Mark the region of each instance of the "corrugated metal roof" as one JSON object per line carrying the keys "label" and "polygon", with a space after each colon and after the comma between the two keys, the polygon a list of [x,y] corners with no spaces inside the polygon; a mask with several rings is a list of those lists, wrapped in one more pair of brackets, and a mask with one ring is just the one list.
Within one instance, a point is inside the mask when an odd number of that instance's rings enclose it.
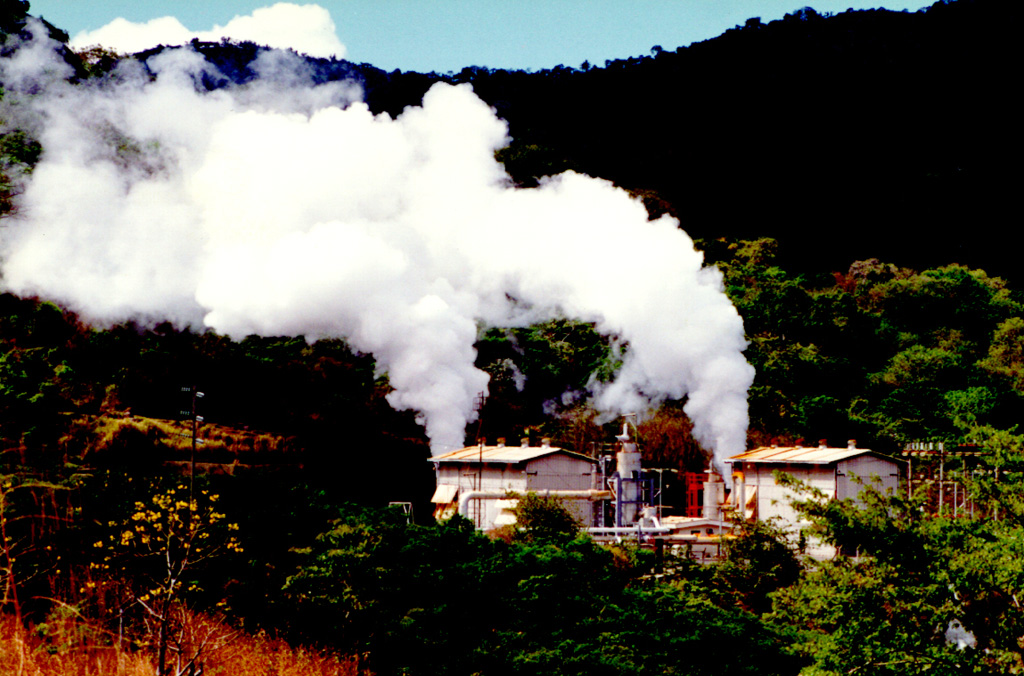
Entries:
{"label": "corrugated metal roof", "polygon": [[557,447],[550,446],[532,447],[510,446],[478,446],[471,446],[429,458],[432,462],[499,463],[517,464],[555,453],[564,454],[591,462],[596,462],[593,458]]}
{"label": "corrugated metal roof", "polygon": [[867,454],[879,455],[869,449],[842,447],[844,448],[816,447],[773,447],[761,447],[727,459],[726,462],[746,462],[788,464],[830,464],[854,457]]}

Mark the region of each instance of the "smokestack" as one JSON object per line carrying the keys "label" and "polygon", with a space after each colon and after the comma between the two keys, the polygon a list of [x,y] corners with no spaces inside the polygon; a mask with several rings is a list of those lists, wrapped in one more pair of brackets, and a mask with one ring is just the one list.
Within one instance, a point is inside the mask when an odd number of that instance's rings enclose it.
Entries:
{"label": "smokestack", "polygon": [[720,476],[712,469],[707,470],[708,478],[704,484],[703,491],[704,499],[703,516],[705,519],[716,520],[721,517],[721,506],[724,501],[725,495],[725,485]]}
{"label": "smokestack", "polygon": [[848,450],[852,450],[856,449],[856,441],[855,439],[851,439],[849,440],[848,441]]}
{"label": "smokestack", "polygon": [[541,447],[544,448],[549,448],[550,446],[551,440],[550,438],[544,437],[541,441]]}
{"label": "smokestack", "polygon": [[628,526],[635,522],[639,513],[641,494],[641,455],[636,444],[630,441],[622,441],[619,451],[616,456],[618,478],[616,487],[618,492],[619,502],[622,507],[621,512],[616,515],[617,526]]}
{"label": "smokestack", "polygon": [[529,447],[530,443],[530,440],[528,436],[525,436],[521,438],[521,448],[525,448]]}
{"label": "smokestack", "polygon": [[505,437],[499,437],[497,440],[497,446],[502,448],[505,447],[506,441]]}
{"label": "smokestack", "polygon": [[818,448],[823,450],[827,448],[827,439],[820,439]]}

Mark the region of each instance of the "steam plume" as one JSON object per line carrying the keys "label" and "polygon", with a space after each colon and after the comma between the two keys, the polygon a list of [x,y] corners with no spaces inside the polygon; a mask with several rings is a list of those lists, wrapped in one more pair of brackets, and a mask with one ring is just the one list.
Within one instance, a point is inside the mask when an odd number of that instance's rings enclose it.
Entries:
{"label": "steam plume", "polygon": [[[421,103],[395,118],[372,115],[350,86],[313,87],[302,79],[302,62],[281,51],[267,57],[266,77],[253,86],[199,94],[192,82],[208,64],[192,51],[176,49],[152,61],[154,80],[127,66],[103,86],[72,86],[52,75],[42,95],[24,101],[45,150],[2,241],[3,281],[9,291],[55,299],[101,325],[133,318],[170,319],[180,325],[207,326],[238,339],[249,334],[344,338],[359,351],[370,352],[390,377],[392,406],[417,411],[435,453],[461,445],[476,393],[487,388],[487,375],[473,366],[478,326],[514,326],[559,315],[594,322],[598,330],[629,345],[615,382],[593,386],[595,404],[607,412],[641,412],[667,398],[687,398],[696,437],[719,456],[743,451],[747,421],[746,392],[754,373],[741,354],[746,344],[741,319],[724,294],[719,271],[704,266],[689,237],[667,216],[651,222],[642,204],[608,182],[569,172],[531,189],[514,188],[493,153],[507,142],[507,126],[466,86],[434,85]],[[5,81],[42,82],[45,66],[15,57],[3,70]]]}

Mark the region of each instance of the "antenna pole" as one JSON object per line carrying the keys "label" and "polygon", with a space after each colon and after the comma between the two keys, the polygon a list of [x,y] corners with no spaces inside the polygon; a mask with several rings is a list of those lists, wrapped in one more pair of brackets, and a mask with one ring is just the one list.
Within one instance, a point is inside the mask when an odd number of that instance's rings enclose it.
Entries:
{"label": "antenna pole", "polygon": [[477,421],[478,423],[475,439],[475,443],[479,444],[481,440],[481,436],[483,416],[482,414],[485,401],[486,401],[486,393],[482,391],[477,394],[474,408],[478,415]]}
{"label": "antenna pole", "polygon": [[[475,440],[478,450],[477,490],[482,490],[483,469],[482,456],[484,442],[481,436],[482,426],[482,413],[486,395],[482,390],[477,396],[475,409],[478,413],[478,425]],[[475,524],[478,528],[482,527],[483,511],[482,500],[477,499],[476,501],[476,515]]]}
{"label": "antenna pole", "polygon": [[196,388],[192,385],[191,390],[191,438],[190,469],[189,473],[190,481],[189,494],[191,510],[191,505],[194,501],[194,487],[195,465],[196,441],[197,428],[196,409]]}

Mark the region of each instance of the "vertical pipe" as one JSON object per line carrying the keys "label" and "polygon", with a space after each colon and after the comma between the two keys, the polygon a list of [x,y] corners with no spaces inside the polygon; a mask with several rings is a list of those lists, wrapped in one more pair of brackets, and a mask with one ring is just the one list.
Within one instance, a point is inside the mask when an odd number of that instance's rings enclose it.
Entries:
{"label": "vertical pipe", "polygon": [[[1000,502],[996,501],[994,509],[994,520],[999,521],[999,503]],[[999,483],[999,467],[995,467],[994,473],[995,483]]]}
{"label": "vertical pipe", "polygon": [[[974,504],[973,499],[969,504],[970,519],[974,519]],[[972,469],[972,481],[974,477],[975,473]]]}
{"label": "vertical pipe", "polygon": [[[482,455],[484,444],[483,439],[478,439],[478,457],[477,490],[483,490],[482,483],[482,469],[483,471]],[[483,522],[483,510],[484,508],[481,500],[476,500],[476,517],[475,522],[476,528],[481,529]]]}
{"label": "vertical pipe", "polygon": [[944,510],[944,451],[940,449],[939,483],[938,515],[941,516]]}
{"label": "vertical pipe", "polygon": [[746,521],[746,497],[745,474],[742,463],[737,463],[740,469],[733,472],[733,493],[736,497],[735,501],[736,513],[741,521]]}
{"label": "vertical pipe", "polygon": [[196,400],[196,387],[194,383],[191,388],[191,420],[192,424],[191,443],[190,466],[190,490],[189,499],[190,505],[189,509],[191,513],[191,506],[194,501],[194,489],[195,461],[197,429]]}
{"label": "vertical pipe", "polygon": [[959,497],[958,490],[959,486],[958,482],[954,481],[953,484],[954,499],[953,512],[953,516],[955,519],[958,515],[959,509]]}
{"label": "vertical pipe", "polygon": [[616,506],[615,511],[615,527],[620,529],[623,525],[622,510],[623,499],[622,480],[617,471],[613,478],[615,489]]}
{"label": "vertical pipe", "polygon": [[907,465],[908,467],[907,484],[908,496],[907,494],[908,499],[911,499],[913,495],[912,486],[912,461],[911,456],[908,455]]}
{"label": "vertical pipe", "polygon": [[663,504],[663,469],[658,469],[659,481],[659,491],[658,495],[659,499],[658,504],[658,509],[657,513],[659,526],[662,518]]}

